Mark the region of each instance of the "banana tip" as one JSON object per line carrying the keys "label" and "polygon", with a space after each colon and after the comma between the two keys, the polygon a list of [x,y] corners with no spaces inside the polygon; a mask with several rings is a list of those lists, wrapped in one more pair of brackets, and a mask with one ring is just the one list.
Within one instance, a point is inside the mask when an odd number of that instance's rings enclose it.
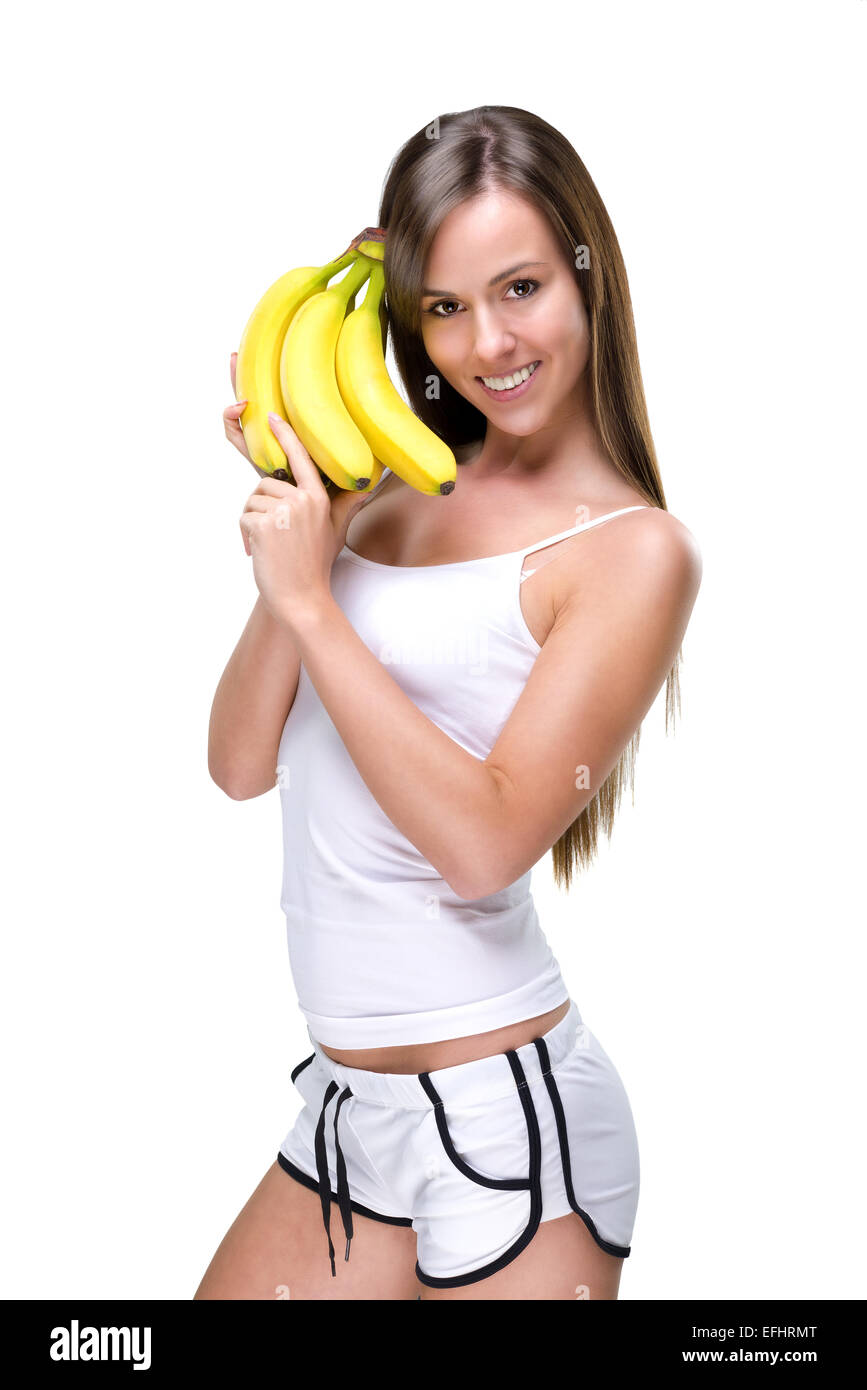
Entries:
{"label": "banana tip", "polygon": [[446,481],[442,483],[441,482],[439,490],[442,495],[449,495],[454,489],[455,485],[454,481]]}

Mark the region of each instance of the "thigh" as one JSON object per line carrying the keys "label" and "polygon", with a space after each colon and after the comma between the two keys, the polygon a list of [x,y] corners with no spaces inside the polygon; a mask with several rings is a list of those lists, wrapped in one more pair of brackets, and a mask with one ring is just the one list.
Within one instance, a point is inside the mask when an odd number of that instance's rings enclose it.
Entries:
{"label": "thigh", "polygon": [[538,1300],[617,1299],[623,1259],[604,1252],[594,1240],[581,1217],[575,1212],[542,1223],[527,1247],[503,1269],[477,1282],[455,1288],[439,1289],[421,1286],[421,1300],[465,1299],[486,1300]]}
{"label": "thigh", "polygon": [[[420,1286],[415,1274],[416,1236],[412,1228],[389,1225],[353,1212],[353,1236],[349,1262],[336,1255],[336,1275],[332,1277],[319,1195],[290,1176],[275,1161],[228,1230],[213,1257],[196,1292],[194,1300],[306,1299],[311,1300],[417,1300]],[[338,1205],[332,1202],[332,1232],[338,1252],[344,1243],[335,1233],[341,1230]]]}

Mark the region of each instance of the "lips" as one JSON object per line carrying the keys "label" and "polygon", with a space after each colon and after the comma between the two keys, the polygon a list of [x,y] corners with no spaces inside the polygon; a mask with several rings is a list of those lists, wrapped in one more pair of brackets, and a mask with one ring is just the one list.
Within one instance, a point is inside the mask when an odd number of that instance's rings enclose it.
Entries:
{"label": "lips", "polygon": [[[520,397],[529,390],[541,370],[541,363],[539,363],[529,377],[513,387],[498,391],[488,387],[481,377],[475,377],[481,388],[489,398],[505,403]],[[504,373],[509,376],[512,373]],[[533,365],[528,362],[527,366]]]}

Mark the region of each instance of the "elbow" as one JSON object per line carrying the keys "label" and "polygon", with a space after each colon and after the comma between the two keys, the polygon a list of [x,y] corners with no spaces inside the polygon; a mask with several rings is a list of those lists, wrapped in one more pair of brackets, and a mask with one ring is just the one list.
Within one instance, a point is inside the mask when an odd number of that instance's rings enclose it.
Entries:
{"label": "elbow", "polygon": [[504,867],[501,862],[493,872],[488,872],[486,866],[476,861],[470,866],[464,866],[463,871],[456,874],[446,880],[454,893],[465,902],[473,902],[493,895],[510,885],[503,879]]}
{"label": "elbow", "polygon": [[276,784],[272,780],[267,786],[238,783],[229,783],[221,788],[230,799],[237,801],[243,801],[256,798],[263,795]]}
{"label": "elbow", "polygon": [[447,866],[442,867],[430,860],[431,864],[439,874],[442,880],[455,896],[465,902],[473,902],[486,894],[478,890],[480,886],[478,881],[477,866],[475,866],[472,873],[467,875],[459,865],[458,872],[451,872]]}
{"label": "elbow", "polygon": [[479,899],[486,895],[468,886],[460,885],[450,880],[446,880],[449,886],[457,897],[465,902],[470,903]]}
{"label": "elbow", "polygon": [[487,762],[486,768],[491,775],[496,794],[494,808],[486,807],[484,816],[480,815],[471,830],[464,838],[469,844],[471,859],[458,864],[453,882],[455,893],[466,902],[477,901],[503,892],[527,873],[535,860],[527,862],[527,845],[523,836],[512,830],[515,819],[505,791],[514,792],[514,788],[506,774]]}
{"label": "elbow", "polygon": [[224,775],[209,767],[209,774],[213,783],[232,800],[241,800],[245,799],[239,788]]}
{"label": "elbow", "polygon": [[217,783],[220,788],[228,797],[234,801],[243,801],[259,794],[256,792],[251,792],[245,787],[231,783],[225,784]]}
{"label": "elbow", "polygon": [[499,883],[495,884],[478,880],[474,882],[467,882],[456,885],[450,882],[450,885],[457,896],[467,903],[478,901],[491,896],[500,891],[504,885]]}
{"label": "elbow", "polygon": [[506,855],[503,851],[503,846],[500,842],[491,858],[484,860],[477,854],[472,865],[464,865],[453,881],[453,891],[464,900],[469,902],[493,896],[505,891],[531,870],[538,857],[530,860],[526,845],[515,845],[513,854]]}
{"label": "elbow", "polygon": [[453,876],[443,875],[457,896],[467,902],[477,901],[504,891],[525,873],[525,846],[512,843],[505,833],[502,817],[498,817],[493,829],[481,829],[468,837],[472,859],[455,864]]}
{"label": "elbow", "polygon": [[213,782],[231,799],[235,801],[242,801],[255,798],[263,794],[274,786],[276,781],[276,774],[265,784],[260,776],[257,781],[237,772],[229,772],[223,769],[214,768],[209,763],[209,774]]}

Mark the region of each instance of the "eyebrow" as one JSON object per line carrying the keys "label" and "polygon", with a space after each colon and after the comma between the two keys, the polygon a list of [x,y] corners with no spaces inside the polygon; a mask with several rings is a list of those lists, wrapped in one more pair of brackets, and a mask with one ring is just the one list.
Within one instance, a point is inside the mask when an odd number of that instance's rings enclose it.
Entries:
{"label": "eyebrow", "polygon": [[[517,271],[532,266],[542,266],[549,263],[538,261],[531,261],[517,264],[501,272],[489,281],[489,287],[492,287]],[[424,287],[422,291],[423,296],[436,295],[457,298],[454,292],[432,289]]]}

